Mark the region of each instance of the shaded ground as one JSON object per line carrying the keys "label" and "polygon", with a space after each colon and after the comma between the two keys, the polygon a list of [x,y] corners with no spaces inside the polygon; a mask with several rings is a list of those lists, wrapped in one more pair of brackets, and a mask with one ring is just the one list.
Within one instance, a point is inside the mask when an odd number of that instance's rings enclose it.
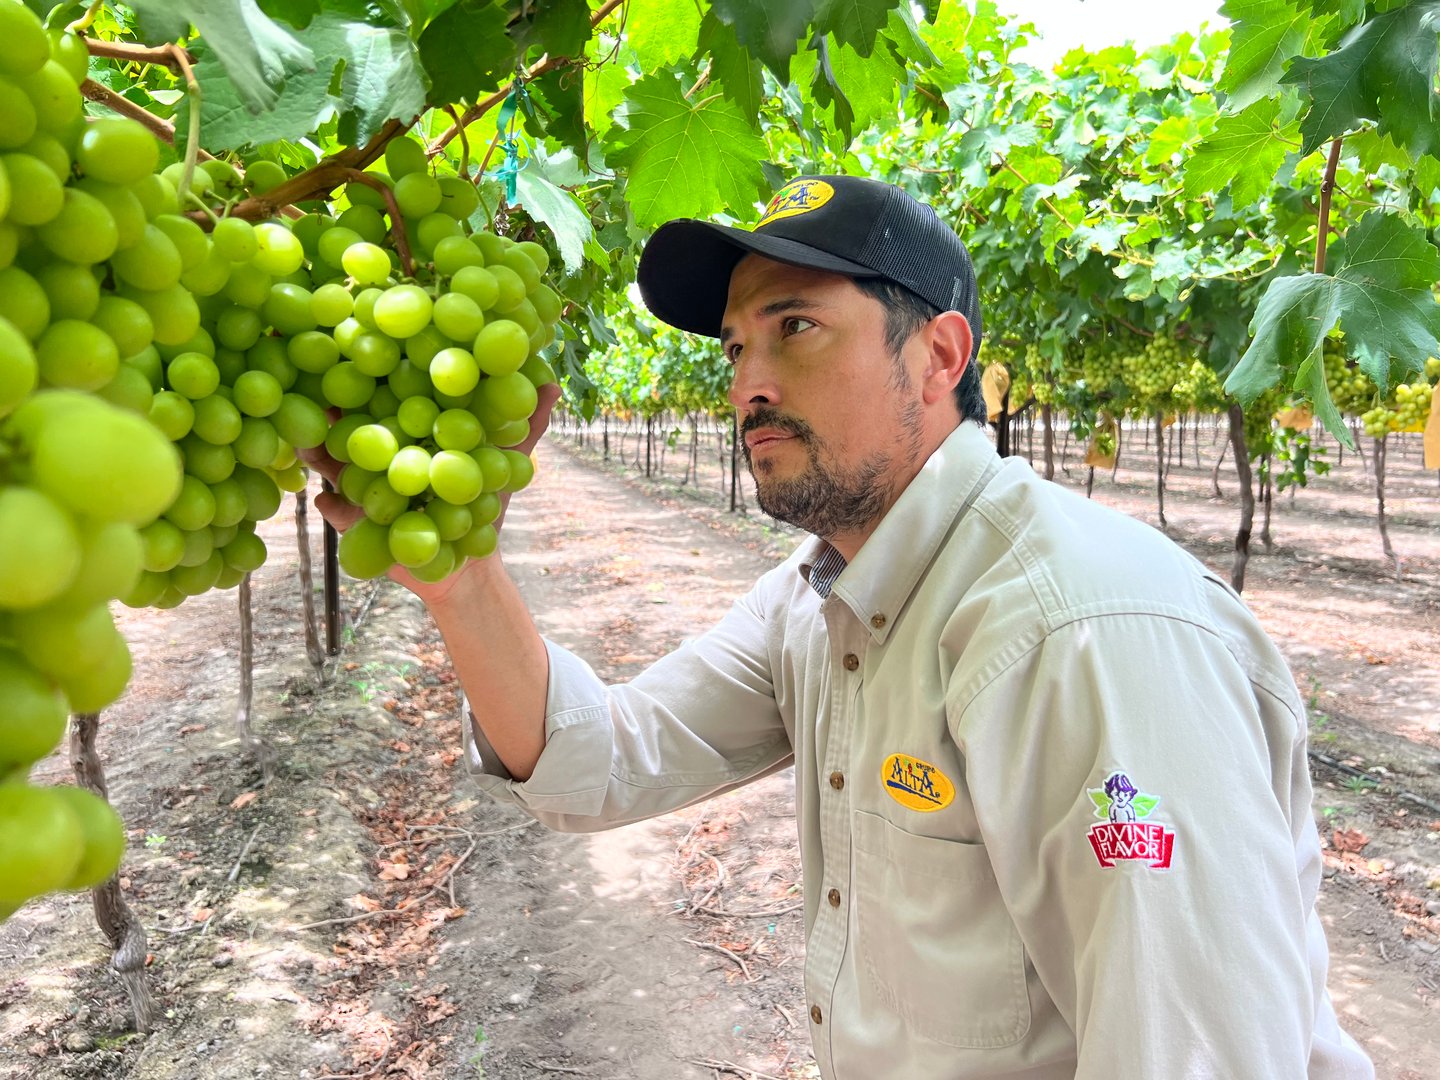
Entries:
{"label": "shaded ground", "polygon": [[[238,684],[233,593],[208,596],[169,613],[126,613],[138,674],[126,699],[103,718],[100,742],[116,803],[132,829],[124,890],[150,930],[151,981],[167,1015],[151,1036],[135,1037],[85,897],[56,897],[25,909],[0,929],[0,1080],[36,1077],[198,1078],[372,1076],[686,1080],[718,1076],[812,1077],[802,1011],[798,870],[788,772],[691,811],[594,837],[556,836],[477,796],[460,774],[454,684],[425,613],[400,589],[352,585],[345,602],[358,621],[328,682],[310,673],[300,632],[292,521],[268,524],[273,559],[257,577],[256,729],[276,748],[277,778],[267,787],[239,749],[232,722]],[[1440,1075],[1440,956],[1440,554],[1434,478],[1398,454],[1391,459],[1395,546],[1404,557],[1401,582],[1380,548],[1359,462],[1275,508],[1275,552],[1252,559],[1246,597],[1285,650],[1315,710],[1317,806],[1330,864],[1322,899],[1334,960],[1330,984],[1347,1026],[1376,1057],[1382,1077],[1410,1080]],[[506,533],[507,558],[546,633],[583,654],[606,678],[623,679],[714,620],[792,541],[785,531],[731,518],[672,483],[626,479],[555,438],[540,450],[540,483],[515,503]],[[1202,435],[1202,466],[1171,471],[1170,533],[1215,566],[1228,567],[1234,506],[1209,498],[1212,446]],[[1149,460],[1096,481],[1095,496],[1154,522]],[[42,780],[69,779],[60,756],[36,770]],[[710,499],[722,489],[714,472],[700,478]]]}

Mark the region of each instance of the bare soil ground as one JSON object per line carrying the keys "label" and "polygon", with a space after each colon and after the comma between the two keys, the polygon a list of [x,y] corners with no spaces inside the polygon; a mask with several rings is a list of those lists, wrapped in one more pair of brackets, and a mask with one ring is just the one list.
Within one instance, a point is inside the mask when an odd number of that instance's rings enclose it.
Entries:
{"label": "bare soil ground", "polygon": [[[271,784],[241,751],[233,723],[238,689],[235,593],[210,594],[173,612],[124,613],[138,671],[127,697],[103,717],[100,742],[115,802],[132,830],[122,886],[150,933],[150,980],[165,1015],[150,1035],[136,1035],[85,895],[57,896],[25,908],[0,929],[0,1078],[108,1077],[159,1080],[282,1077],[675,1080],[814,1077],[803,1020],[799,873],[788,772],[677,815],[595,836],[553,835],[479,796],[463,778],[455,682],[424,610],[398,587],[348,584],[346,645],[328,678],[317,677],[304,658],[293,520],[267,524],[272,559],[256,577],[256,725],[278,760]],[[1245,595],[1286,653],[1311,704],[1317,816],[1328,851],[1322,906],[1332,949],[1331,989],[1346,1025],[1391,1080],[1440,1076],[1440,517],[1436,477],[1392,451],[1389,487],[1400,580],[1373,530],[1373,496],[1358,458],[1274,510],[1274,548],[1252,558]],[[792,531],[719,511],[720,476],[708,464],[690,484],[638,478],[556,436],[540,448],[540,481],[512,506],[505,553],[543,632],[585,656],[606,679],[622,680],[719,617],[731,600],[794,544]],[[1200,467],[1173,465],[1166,507],[1170,534],[1212,565],[1228,569],[1235,517],[1233,472],[1222,473],[1223,500],[1210,496],[1210,467],[1219,445],[1202,432]],[[1093,495],[1155,524],[1152,460],[1137,445]],[[70,779],[60,754],[36,769],[42,782]],[[1084,486],[1084,471],[1073,464],[1060,481]]]}

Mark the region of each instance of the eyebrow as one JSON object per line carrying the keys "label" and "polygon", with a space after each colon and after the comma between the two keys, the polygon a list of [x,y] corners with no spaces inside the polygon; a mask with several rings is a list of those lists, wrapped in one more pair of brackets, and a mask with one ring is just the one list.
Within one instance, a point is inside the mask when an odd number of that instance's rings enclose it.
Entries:
{"label": "eyebrow", "polygon": [[[813,311],[826,307],[820,302],[802,297],[794,296],[775,300],[758,309],[757,315],[762,319],[785,313],[801,311]],[[720,330],[719,341],[723,346],[734,334],[734,327],[724,326]]]}

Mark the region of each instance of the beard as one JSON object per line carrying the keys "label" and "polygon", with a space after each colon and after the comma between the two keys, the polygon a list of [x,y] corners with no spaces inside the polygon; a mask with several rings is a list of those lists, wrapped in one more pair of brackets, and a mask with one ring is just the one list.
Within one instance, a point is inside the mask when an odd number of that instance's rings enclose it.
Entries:
{"label": "beard", "polygon": [[[762,407],[747,417],[741,427],[742,436],[755,428],[774,428],[791,434],[807,453],[808,465],[800,474],[782,479],[774,476],[774,462],[765,459],[756,469],[748,445],[742,444],[745,462],[755,481],[758,506],[769,515],[827,540],[841,533],[861,531],[876,523],[893,502],[895,452],[875,451],[853,466],[839,466],[825,441],[803,420],[786,416],[773,409]],[[902,439],[897,448],[911,462],[918,452],[921,438],[919,403],[910,401],[900,412],[898,429]]]}

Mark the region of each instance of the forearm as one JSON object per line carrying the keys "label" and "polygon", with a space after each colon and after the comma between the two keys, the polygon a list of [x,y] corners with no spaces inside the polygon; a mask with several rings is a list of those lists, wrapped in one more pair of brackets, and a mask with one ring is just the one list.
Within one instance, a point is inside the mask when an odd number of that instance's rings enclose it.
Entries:
{"label": "forearm", "polygon": [[472,565],[441,596],[425,599],[444,638],[451,660],[483,734],[510,774],[522,782],[530,777],[545,745],[545,713],[549,674],[547,650],[516,587],[496,554]]}

